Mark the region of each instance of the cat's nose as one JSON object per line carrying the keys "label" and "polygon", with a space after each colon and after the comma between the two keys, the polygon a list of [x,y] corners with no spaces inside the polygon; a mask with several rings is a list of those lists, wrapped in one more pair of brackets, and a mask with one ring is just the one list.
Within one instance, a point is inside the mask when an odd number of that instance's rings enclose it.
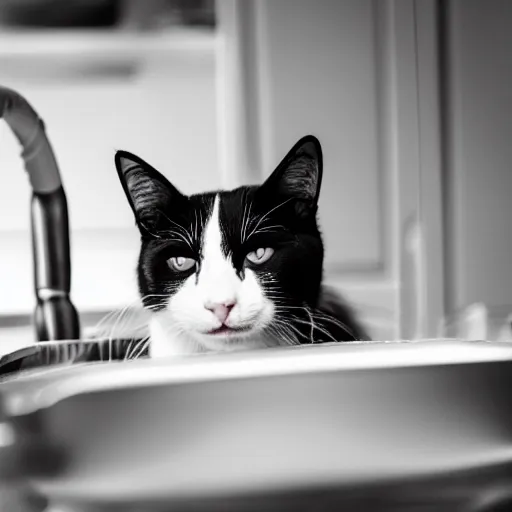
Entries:
{"label": "cat's nose", "polygon": [[205,303],[205,308],[209,310],[223,323],[225,322],[234,306],[235,306],[235,301],[228,301],[230,302],[216,303],[209,302]]}

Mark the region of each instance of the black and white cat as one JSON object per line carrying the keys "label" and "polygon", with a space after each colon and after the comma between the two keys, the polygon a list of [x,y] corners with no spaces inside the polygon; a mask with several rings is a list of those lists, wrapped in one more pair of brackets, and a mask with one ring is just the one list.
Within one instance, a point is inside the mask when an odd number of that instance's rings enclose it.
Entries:
{"label": "black and white cat", "polygon": [[317,206],[322,178],[322,151],[319,141],[314,136],[306,136],[295,145],[262,186],[244,186],[234,190],[211,192],[188,196],[182,194],[160,173],[139,157],[124,151],[117,152],[115,158],[117,170],[141,234],[141,248],[138,269],[138,282],[143,304],[152,313],[149,326],[151,358],[211,351],[226,351],[275,346],[369,339],[348,306],[322,287],[324,249],[317,222]]}

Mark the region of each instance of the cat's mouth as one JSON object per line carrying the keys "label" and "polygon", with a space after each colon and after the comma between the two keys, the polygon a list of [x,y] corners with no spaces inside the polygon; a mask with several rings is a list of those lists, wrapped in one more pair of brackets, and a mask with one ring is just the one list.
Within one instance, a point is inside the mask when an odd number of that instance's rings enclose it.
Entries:
{"label": "cat's mouth", "polygon": [[207,332],[208,335],[224,335],[222,336],[240,334],[249,332],[251,329],[251,327],[230,327],[224,324],[220,327]]}

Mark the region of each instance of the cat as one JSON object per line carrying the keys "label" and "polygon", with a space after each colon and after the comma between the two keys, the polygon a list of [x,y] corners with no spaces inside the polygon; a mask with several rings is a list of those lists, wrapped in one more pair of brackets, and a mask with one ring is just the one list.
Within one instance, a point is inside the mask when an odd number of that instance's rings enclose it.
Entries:
{"label": "cat", "polygon": [[117,151],[115,155],[116,168],[141,236],[141,247],[137,270],[139,290],[144,307],[149,311],[150,357],[163,357],[215,351],[225,351],[340,341],[370,340],[350,307],[322,285],[324,249],[317,221],[317,213],[323,168],[321,144],[315,136],[307,135],[297,142],[265,182],[258,186],[242,186],[233,190],[184,195],[159,172],[139,157],[126,151]]}

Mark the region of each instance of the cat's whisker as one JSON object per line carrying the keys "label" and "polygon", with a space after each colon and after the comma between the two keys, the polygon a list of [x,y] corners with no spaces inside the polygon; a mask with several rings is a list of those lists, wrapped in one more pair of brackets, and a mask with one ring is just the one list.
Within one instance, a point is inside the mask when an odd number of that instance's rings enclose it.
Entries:
{"label": "cat's whisker", "polygon": [[[148,309],[152,307],[159,307],[166,304],[166,302],[169,298],[169,294],[167,293],[168,294],[156,295],[157,294],[151,295],[147,295],[143,297],[143,302],[142,300],[143,306],[144,308]],[[162,301],[157,304],[146,304],[149,299],[162,299]]]}
{"label": "cat's whisker", "polygon": [[[291,322],[295,322],[300,324],[305,325],[310,328],[310,338],[311,343],[315,343],[314,331],[315,329],[320,332],[329,337],[332,341],[336,341],[330,333],[323,327],[317,325],[314,321],[314,316],[309,308],[296,306],[276,306],[275,310],[276,314],[285,313],[287,318]],[[305,311],[309,318],[309,321],[298,317],[289,310],[292,309],[297,309]]]}
{"label": "cat's whisker", "polygon": [[127,347],[123,361],[125,361],[129,360],[131,355],[136,348],[140,342],[142,340],[138,340],[132,339],[130,342],[129,346]]}
{"label": "cat's whisker", "polygon": [[120,323],[119,328],[124,328],[136,319],[146,317],[147,308],[145,308],[141,305],[142,306],[128,308],[125,314],[122,319],[125,323]]}
{"label": "cat's whisker", "polygon": [[300,343],[296,336],[289,328],[286,324],[276,322],[273,326],[275,330],[276,336],[278,336],[278,340],[285,340],[286,344],[292,346],[296,345]]}
{"label": "cat's whisker", "polygon": [[193,245],[194,245],[192,237],[189,231],[180,224],[174,221],[167,216],[164,211],[158,210],[160,214],[164,216],[166,220],[182,231],[177,231],[173,232],[178,236],[182,236],[183,237],[183,241],[185,241],[190,248],[193,249]]}
{"label": "cat's whisker", "polygon": [[197,210],[194,210],[195,224],[195,240],[198,241],[199,239],[199,222],[198,217]]}
{"label": "cat's whisker", "polygon": [[246,217],[247,203],[244,203],[243,207],[243,211],[242,215],[241,224],[240,236],[241,244],[243,244],[245,240],[244,235],[245,237],[245,223]]}
{"label": "cat's whisker", "polygon": [[175,226],[183,232],[183,233],[188,234],[188,232],[185,227],[173,220],[169,218],[167,214],[160,209],[157,208],[157,211],[170,223]]}
{"label": "cat's whisker", "polygon": [[286,344],[289,344],[289,341],[283,333],[278,325],[274,324],[269,326],[265,329],[267,333],[271,336],[271,338],[275,340],[277,344],[277,346],[281,346],[280,340],[283,339],[286,341]]}
{"label": "cat's whisker", "polygon": [[357,338],[351,329],[344,323],[330,315],[327,314],[316,309],[312,309],[307,306],[302,306],[306,309],[310,310],[312,315],[318,319],[321,320],[327,321],[343,330],[348,334],[356,339]]}
{"label": "cat's whisker", "polygon": [[155,237],[153,238],[161,239],[161,235],[154,233],[143,223],[141,221],[140,223],[143,228],[149,235]]}
{"label": "cat's whisker", "polygon": [[286,230],[286,228],[284,226],[280,225],[270,225],[272,226],[267,226],[260,228],[257,229],[253,234],[268,232],[272,232],[272,231],[276,232],[280,230],[280,227],[282,230]]}
{"label": "cat's whisker", "polygon": [[[95,324],[94,329],[100,327],[114,316],[119,313],[119,310],[113,310],[108,313],[98,321],[96,325]],[[127,307],[131,307],[133,306],[141,300],[139,298],[129,303]]]}
{"label": "cat's whisker", "polygon": [[[296,334],[296,339],[303,338],[307,339],[307,336],[302,333],[296,326],[291,323],[290,324],[286,324],[288,328],[291,332],[292,329]],[[299,343],[298,340],[297,343]]]}
{"label": "cat's whisker", "polygon": [[163,234],[170,235],[176,235],[172,237],[166,237],[165,240],[168,241],[177,241],[185,243],[186,245],[192,249],[192,246],[189,240],[182,234],[176,231],[172,230],[167,230],[162,232]]}
{"label": "cat's whisker", "polygon": [[[112,311],[103,317],[96,325],[91,328],[89,336],[93,339],[109,339],[109,359],[111,352],[112,339],[114,336],[114,330],[119,326],[120,320],[125,312],[129,310],[133,311],[133,306],[138,300],[137,301],[133,301],[120,310],[116,310]],[[137,326],[140,328],[143,326]]]}
{"label": "cat's whisker", "polygon": [[242,225],[243,227],[242,232],[243,230],[242,243],[244,243],[247,239],[246,235],[247,233],[247,229],[250,223],[250,218],[252,206],[252,202],[248,202],[248,204],[247,211],[244,205],[244,215],[242,220],[243,224]]}
{"label": "cat's whisker", "polygon": [[137,341],[138,340],[132,339],[131,339],[127,348],[126,349],[125,355],[123,359],[123,361],[127,361],[132,350],[135,343],[136,345]]}
{"label": "cat's whisker", "polygon": [[[307,306],[287,306],[281,306],[281,311],[286,312],[286,309],[295,309],[304,310],[307,314],[311,316],[312,320],[316,318],[318,320],[322,322],[328,322],[338,327],[345,332],[355,339],[357,338],[351,329],[347,325],[331,316],[317,310],[310,308]],[[324,330],[327,334],[328,329],[324,327]],[[317,326],[314,327],[319,330],[321,329]],[[334,339],[332,341],[340,341]]]}
{"label": "cat's whisker", "polygon": [[114,334],[114,332],[119,322],[119,320],[128,308],[129,307],[124,307],[121,311],[112,328],[110,331],[108,338],[109,354],[109,359],[107,360],[111,361],[112,359],[112,346]]}
{"label": "cat's whisker", "polygon": [[[139,341],[134,348],[130,355],[129,359],[134,360],[139,358],[143,353],[148,346],[150,342],[150,338],[146,337]],[[136,354],[135,352],[139,347],[139,350]]]}
{"label": "cat's whisker", "polygon": [[260,282],[265,291],[282,294],[284,294],[284,291],[280,289],[280,288],[279,284],[275,278],[267,278],[265,279],[261,279]]}
{"label": "cat's whisker", "polygon": [[203,211],[201,210],[199,210],[199,216],[201,225],[203,228],[205,224],[203,218]]}
{"label": "cat's whisker", "polygon": [[[158,311],[164,308],[168,305],[169,298],[173,291],[173,289],[168,289],[166,294],[151,294],[143,296],[143,309],[150,311]],[[162,299],[153,304],[146,302],[151,299]]]}
{"label": "cat's whisker", "polygon": [[[335,340],[334,336],[325,329],[324,328],[302,319],[294,317],[294,321],[300,324],[305,325],[309,327],[312,327],[325,335],[334,342],[340,341],[336,339]],[[317,342],[314,340],[312,340],[312,344],[313,343]]]}
{"label": "cat's whisker", "polygon": [[[303,337],[303,334],[298,331],[293,325],[286,323],[282,322],[280,319],[276,318],[273,319],[273,324],[279,327],[281,327],[284,332],[287,333],[292,336],[292,341],[295,340],[290,344],[297,345],[295,344],[300,344],[297,337],[296,336],[292,331],[293,330],[299,337]],[[289,342],[289,338],[287,338],[288,340]]]}
{"label": "cat's whisker", "polygon": [[324,334],[329,337],[330,337],[329,333],[324,330],[313,323],[309,321],[292,316],[293,317],[287,317],[287,319],[291,325],[295,324],[299,325],[303,325],[309,328],[309,338],[306,334],[302,333],[301,334],[302,337],[309,340],[311,344],[312,343],[316,343],[318,341],[314,335],[315,329],[319,332]]}
{"label": "cat's whisker", "polygon": [[101,332],[101,330],[107,322],[111,320],[116,315],[120,313],[116,310],[110,312],[100,319],[91,329],[92,332],[94,336],[98,335],[95,333]]}
{"label": "cat's whisker", "polygon": [[245,241],[246,229],[248,221],[248,206],[247,202],[244,206],[244,208],[242,220],[242,228],[241,232],[242,236],[242,243],[246,242]]}
{"label": "cat's whisker", "polygon": [[314,330],[316,326],[315,326],[313,318],[309,310],[307,308],[306,311],[308,314],[310,319],[311,325],[310,338],[312,343],[314,343]]}
{"label": "cat's whisker", "polygon": [[140,337],[140,332],[146,332],[151,308],[145,308],[141,307],[139,308],[126,308],[119,313],[115,322],[112,323],[109,329],[109,336],[113,338],[126,338],[131,337],[136,338]]}
{"label": "cat's whisker", "polygon": [[283,292],[280,291],[276,289],[272,290],[269,290],[273,293],[265,293],[265,297],[270,299],[277,298],[282,299],[286,299],[287,297],[287,295]]}
{"label": "cat's whisker", "polygon": [[345,324],[342,322],[329,315],[317,312],[314,312],[314,316],[315,316],[319,319],[329,322],[334,325],[338,327],[355,339],[358,339],[354,332]]}
{"label": "cat's whisker", "polygon": [[286,204],[290,201],[294,199],[295,198],[289,198],[284,201],[270,210],[264,215],[260,218],[255,227],[252,231],[247,238],[248,240],[258,228],[261,223],[273,212]]}
{"label": "cat's whisker", "polygon": [[286,308],[289,309],[294,309],[305,310],[310,308],[306,306],[301,306],[287,305]]}
{"label": "cat's whisker", "polygon": [[[184,242],[188,247],[189,245],[188,240],[185,239],[181,234],[176,232],[172,230],[164,230],[166,231],[161,231],[161,234],[166,236],[164,237],[159,237],[166,242]],[[170,235],[176,235],[174,236],[168,236]]]}

